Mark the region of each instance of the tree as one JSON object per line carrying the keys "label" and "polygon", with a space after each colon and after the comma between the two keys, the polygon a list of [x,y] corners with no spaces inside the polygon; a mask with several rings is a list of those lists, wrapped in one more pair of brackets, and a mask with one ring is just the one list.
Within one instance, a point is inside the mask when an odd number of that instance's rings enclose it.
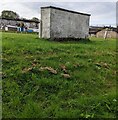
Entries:
{"label": "tree", "polygon": [[3,10],[1,16],[2,18],[6,18],[15,19],[19,18],[19,16],[16,12],[7,10]]}
{"label": "tree", "polygon": [[34,17],[30,20],[32,20],[38,22],[40,20],[38,18]]}

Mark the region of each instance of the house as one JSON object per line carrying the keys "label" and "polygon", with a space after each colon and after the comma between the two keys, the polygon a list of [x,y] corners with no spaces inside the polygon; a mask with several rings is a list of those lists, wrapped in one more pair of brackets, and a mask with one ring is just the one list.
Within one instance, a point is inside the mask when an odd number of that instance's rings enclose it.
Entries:
{"label": "house", "polygon": [[71,39],[79,39],[84,38],[84,39],[88,37],[89,33],[89,26],[90,14],[82,13],[74,11],[68,10],[61,8],[50,6],[46,6],[48,7],[41,7],[41,15],[40,32],[39,37],[43,38],[54,39],[59,39],[61,40],[70,38]]}
{"label": "house", "polygon": [[104,30],[104,27],[98,26],[90,26],[89,29],[89,36],[92,37],[96,37],[96,33],[102,30],[103,28]]}
{"label": "house", "polygon": [[6,25],[4,29],[6,30],[4,31],[17,31],[17,26],[7,25]]}
{"label": "house", "polygon": [[[0,26],[1,30],[10,31],[8,30],[12,31],[16,30],[16,31],[21,29],[18,29],[20,26],[19,26],[21,23],[24,24],[24,27],[28,27],[26,28],[31,30],[32,28],[32,32],[34,29],[34,32],[37,31],[35,32],[39,31],[39,23],[41,22],[31,20],[23,19],[12,19],[4,18],[0,18]],[[17,29],[15,29],[13,28],[17,27]]]}

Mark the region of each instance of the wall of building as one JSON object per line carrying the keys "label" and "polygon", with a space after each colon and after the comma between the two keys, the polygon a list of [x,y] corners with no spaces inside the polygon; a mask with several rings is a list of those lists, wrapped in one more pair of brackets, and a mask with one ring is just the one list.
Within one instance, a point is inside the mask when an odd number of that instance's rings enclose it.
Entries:
{"label": "wall of building", "polygon": [[41,17],[40,26],[40,30],[39,37],[46,38],[50,38],[50,10],[52,9],[48,8],[46,9],[41,9]]}
{"label": "wall of building", "polygon": [[80,14],[76,14],[69,12],[59,10],[55,9],[51,9],[51,35],[52,38],[84,38],[88,36],[89,30],[89,16],[82,15]]}
{"label": "wall of building", "polygon": [[38,23],[30,22],[26,22],[14,20],[0,19],[0,28],[3,26],[4,27],[8,25],[15,26],[16,26],[20,23],[23,22],[25,26],[27,26],[29,28],[34,28],[38,29]]}
{"label": "wall of building", "polygon": [[42,33],[41,37],[46,38],[86,38],[89,34],[89,21],[90,15],[81,14],[62,10],[53,8],[42,8],[41,11],[42,29]]}
{"label": "wall of building", "polygon": [[8,25],[16,26],[18,22],[16,21],[10,20],[0,19],[0,27]]}

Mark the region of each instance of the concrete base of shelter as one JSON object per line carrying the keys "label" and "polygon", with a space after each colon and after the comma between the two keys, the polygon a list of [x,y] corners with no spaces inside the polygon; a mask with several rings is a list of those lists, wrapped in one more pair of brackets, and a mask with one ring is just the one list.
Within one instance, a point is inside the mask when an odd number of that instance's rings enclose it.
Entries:
{"label": "concrete base of shelter", "polygon": [[[68,41],[77,41],[75,42],[79,41],[77,42],[84,41],[90,41],[90,39],[88,38],[49,38],[46,40],[55,41],[63,42]],[[45,37],[45,39],[46,39],[46,38]]]}

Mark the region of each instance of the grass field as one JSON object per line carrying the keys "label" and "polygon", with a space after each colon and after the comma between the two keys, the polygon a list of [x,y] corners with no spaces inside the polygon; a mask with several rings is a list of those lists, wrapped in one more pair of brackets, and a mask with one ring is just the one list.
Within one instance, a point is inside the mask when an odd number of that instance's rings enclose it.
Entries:
{"label": "grass field", "polygon": [[84,42],[57,42],[44,40],[38,38],[38,35],[29,34],[3,33],[2,36],[2,61],[3,65],[2,69],[2,73],[3,81],[2,79],[3,93],[3,118],[115,118],[116,116],[116,78],[116,39],[110,39],[106,40],[98,38],[90,38],[90,41]]}

